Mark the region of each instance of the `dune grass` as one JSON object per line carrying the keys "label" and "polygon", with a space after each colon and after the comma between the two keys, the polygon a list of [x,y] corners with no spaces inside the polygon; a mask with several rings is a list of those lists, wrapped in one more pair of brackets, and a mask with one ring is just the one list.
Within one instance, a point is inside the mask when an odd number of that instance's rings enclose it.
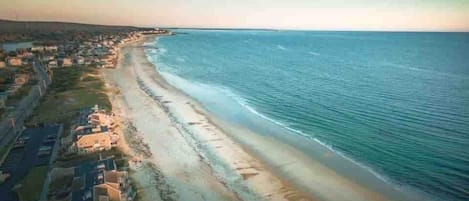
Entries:
{"label": "dune grass", "polygon": [[107,110],[111,110],[111,103],[105,91],[104,82],[99,76],[97,69],[90,67],[82,67],[80,68],[61,68],[53,71],[53,81],[45,97],[41,100],[41,104],[35,109],[32,116],[28,122],[30,124],[45,122],[65,122],[76,116],[79,109],[93,107],[96,103]]}

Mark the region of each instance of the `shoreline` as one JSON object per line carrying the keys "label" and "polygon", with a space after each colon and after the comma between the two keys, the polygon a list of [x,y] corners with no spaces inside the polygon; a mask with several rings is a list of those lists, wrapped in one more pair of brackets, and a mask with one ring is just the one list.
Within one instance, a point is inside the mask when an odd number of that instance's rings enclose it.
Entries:
{"label": "shoreline", "polygon": [[[153,64],[148,61],[142,46],[144,42],[155,37],[147,36],[138,41],[126,44],[121,48],[118,65],[114,72],[106,71],[106,82],[122,91],[136,90],[125,94],[119,94],[125,113],[131,121],[136,123],[136,127],[141,133],[143,140],[148,141],[149,147],[154,156],[147,160],[157,166],[168,166],[157,160],[159,155],[163,155],[154,147],[160,145],[151,138],[158,139],[148,133],[152,130],[149,125],[139,125],[141,111],[136,111],[133,103],[138,97],[142,98],[148,108],[157,111],[158,115],[150,115],[144,118],[158,120],[165,119],[169,129],[177,131],[166,133],[179,135],[182,139],[175,144],[160,142],[164,145],[188,146],[199,160],[199,164],[205,166],[208,176],[203,183],[217,183],[223,195],[230,195],[230,200],[237,199],[241,200],[260,199],[286,200],[387,200],[383,196],[349,180],[322,165],[307,158],[292,147],[287,146],[266,137],[257,135],[246,129],[236,128],[209,116],[205,109],[198,103],[183,92],[170,85],[159,74]],[[283,157],[288,157],[288,154],[294,153],[296,159],[301,158],[308,162],[301,167],[297,165],[292,167],[298,168],[307,178],[298,178],[299,174],[287,176],[292,170],[279,169],[268,165],[254,156],[263,155],[263,153],[251,153],[261,150],[257,148],[269,149],[272,145],[281,146],[284,150],[271,150]],[[240,139],[228,134],[224,129],[240,131],[249,135],[253,140]],[[170,177],[175,176],[161,167],[162,174]],[[299,183],[309,186],[296,188]],[[175,189],[175,194],[181,193],[182,189]],[[133,65],[133,69],[129,69],[129,65]],[[204,191],[214,191],[208,188]],[[315,175],[308,179],[310,174]],[[216,165],[211,161],[217,161]],[[280,170],[281,176],[277,176]]]}

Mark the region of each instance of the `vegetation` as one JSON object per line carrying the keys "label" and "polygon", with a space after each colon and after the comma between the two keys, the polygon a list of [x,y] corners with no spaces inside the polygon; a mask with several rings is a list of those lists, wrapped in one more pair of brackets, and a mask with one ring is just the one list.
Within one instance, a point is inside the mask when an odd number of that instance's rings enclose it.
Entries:
{"label": "vegetation", "polygon": [[116,165],[119,164],[118,167],[127,167],[128,165],[127,163],[122,161],[123,160],[128,156],[120,150],[115,147],[111,149],[103,151],[99,151],[91,153],[83,154],[77,154],[66,156],[60,156],[57,158],[56,165],[58,167],[72,167],[77,165],[83,162],[84,161],[94,160],[98,160],[101,158],[114,157],[115,162],[116,160]]}
{"label": "vegetation", "polygon": [[[11,84],[13,80],[12,78],[14,74],[14,72],[10,70],[4,69],[0,69],[0,86],[4,86],[8,84]],[[1,88],[0,90],[1,92]]]}
{"label": "vegetation", "polygon": [[18,103],[21,99],[29,94],[31,90],[38,82],[37,80],[30,80],[19,88],[14,94],[14,95],[9,96],[7,101],[7,105],[11,105],[12,106]]}
{"label": "vegetation", "polygon": [[48,169],[47,171],[47,166],[41,166],[37,167],[31,168],[27,176],[20,182],[21,186],[20,188],[16,189],[16,191],[18,195],[20,201],[34,201],[39,200],[42,191],[42,187],[47,175]]}
{"label": "vegetation", "polygon": [[[6,100],[5,105],[8,107],[16,107],[22,100],[24,98],[28,96],[33,88],[38,86],[37,85],[38,81],[36,80],[29,80],[28,82],[24,84],[12,95],[8,96],[8,99]],[[4,112],[0,112],[0,117],[3,117],[4,113],[6,113],[9,111],[7,110],[2,111]]]}
{"label": "vegetation", "polygon": [[58,178],[53,179],[50,184],[49,189],[50,191],[54,191],[65,188],[70,187],[74,177],[73,173],[72,175],[71,175],[63,175]]}
{"label": "vegetation", "polygon": [[60,122],[65,123],[69,121],[77,115],[80,109],[92,107],[97,104],[107,110],[111,110],[111,104],[109,98],[105,92],[103,80],[99,78],[99,73],[96,68],[86,67],[81,68],[60,68],[53,71],[53,80],[45,97],[41,101],[40,105],[33,111],[33,114],[27,123],[29,125],[42,122]]}

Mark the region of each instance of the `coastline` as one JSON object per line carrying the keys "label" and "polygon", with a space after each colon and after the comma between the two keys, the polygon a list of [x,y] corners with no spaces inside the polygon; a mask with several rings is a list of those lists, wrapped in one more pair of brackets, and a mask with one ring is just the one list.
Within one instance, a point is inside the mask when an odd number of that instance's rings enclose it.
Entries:
{"label": "coastline", "polygon": [[[385,197],[339,175],[318,162],[313,160],[291,147],[264,136],[260,136],[246,129],[236,127],[209,116],[202,106],[182,92],[166,82],[147,59],[141,44],[154,37],[147,36],[138,41],[127,44],[121,47],[118,65],[116,69],[104,72],[106,82],[118,91],[112,99],[113,107],[119,109],[119,114],[133,124],[136,130],[132,135],[141,135],[141,142],[146,141],[151,156],[140,156],[154,169],[153,165],[157,167],[159,173],[165,178],[164,189],[173,189],[174,198],[196,200],[199,195],[201,200],[262,200],[266,199],[275,200],[387,200]],[[279,160],[291,158],[305,162],[295,163],[280,168],[274,163],[265,163],[254,156],[275,154]],[[140,186],[145,186],[144,175],[133,174]],[[233,138],[227,131],[246,133],[243,138]],[[155,200],[154,196],[146,195],[142,197]],[[268,150],[272,153],[264,154],[263,150]],[[143,194],[150,194],[147,189]],[[192,187],[198,185],[198,190]],[[193,169],[189,167],[198,167]]]}

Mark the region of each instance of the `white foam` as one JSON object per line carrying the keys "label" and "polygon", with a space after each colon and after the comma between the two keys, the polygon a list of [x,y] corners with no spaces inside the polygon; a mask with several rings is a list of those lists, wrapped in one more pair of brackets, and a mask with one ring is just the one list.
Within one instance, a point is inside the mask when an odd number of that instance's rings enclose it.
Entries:
{"label": "white foam", "polygon": [[[372,168],[365,165],[357,161],[346,155],[346,154],[334,149],[333,145],[328,144],[318,139],[299,130],[289,127],[287,124],[269,117],[259,112],[254,108],[249,105],[245,99],[238,95],[228,88],[221,86],[215,86],[207,84],[196,82],[190,81],[173,74],[170,72],[160,72],[164,78],[170,82],[170,84],[174,85],[174,76],[186,81],[186,84],[192,83],[190,84],[202,85],[199,87],[209,87],[213,89],[221,91],[225,95],[231,98],[237,102],[241,106],[246,109],[253,114],[274,124],[294,133],[298,135],[314,141],[348,161],[349,161],[370,173],[378,179],[391,185],[392,187],[401,192],[408,192],[409,190],[413,192],[410,188],[405,188],[405,190],[403,186],[398,185],[389,178],[385,176],[380,174]],[[307,52],[312,55],[319,56],[319,53],[310,51],[311,52]],[[168,51],[161,47],[159,53],[164,53]],[[288,49],[280,45],[276,47],[283,50],[287,50]],[[147,54],[147,58],[154,63],[153,58]]]}
{"label": "white foam", "polygon": [[369,172],[376,177],[381,180],[396,187],[399,187],[392,182],[391,182],[389,178],[380,174],[376,171],[369,167],[361,163],[354,160],[350,157],[346,155],[346,154],[334,149],[332,145],[323,142],[318,139],[299,130],[292,128],[281,122],[271,118],[259,112],[255,109],[247,104],[247,102],[242,98],[229,90],[225,88],[224,93],[233,98],[236,102],[249,111],[257,116],[270,122],[283,128],[296,134],[314,141],[330,150],[331,151],[337,154],[343,158],[364,169]]}
{"label": "white foam", "polygon": [[285,48],[285,47],[281,45],[277,45],[277,48],[281,50],[287,50],[287,48]]}
{"label": "white foam", "polygon": [[163,54],[167,52],[167,49],[163,48],[159,48],[158,51],[159,53]]}
{"label": "white foam", "polygon": [[308,53],[315,56],[319,56],[320,54],[316,52],[310,51]]}
{"label": "white foam", "polygon": [[178,57],[176,60],[180,62],[185,62],[185,59],[181,57]]}

